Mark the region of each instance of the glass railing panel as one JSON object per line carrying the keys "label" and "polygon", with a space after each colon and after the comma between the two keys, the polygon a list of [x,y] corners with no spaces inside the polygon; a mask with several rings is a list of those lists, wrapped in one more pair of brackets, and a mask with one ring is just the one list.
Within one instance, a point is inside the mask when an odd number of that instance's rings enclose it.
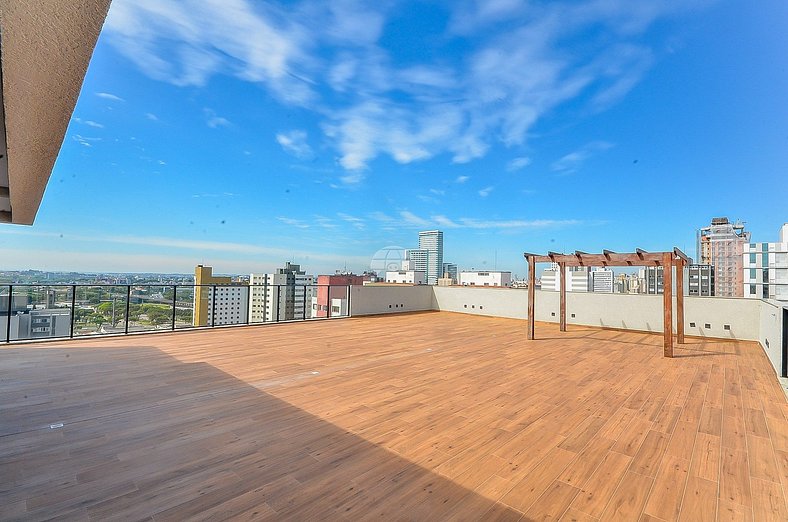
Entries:
{"label": "glass railing panel", "polygon": [[125,285],[81,285],[76,287],[74,322],[74,337],[80,336],[110,334],[121,334],[126,333],[126,319],[127,299],[130,289]]}
{"label": "glass railing panel", "polygon": [[130,295],[128,332],[171,330],[173,321],[172,286],[139,285],[130,287]]}
{"label": "glass railing panel", "polygon": [[8,286],[0,297],[3,317],[0,323],[3,329],[0,335],[12,341],[17,340],[25,340],[69,337],[71,329],[71,304],[70,285],[13,285],[11,305],[11,314],[8,313]]}
{"label": "glass railing panel", "polygon": [[191,286],[179,286],[174,288],[175,298],[175,328],[190,328],[196,326],[194,319],[194,309],[195,287]]}

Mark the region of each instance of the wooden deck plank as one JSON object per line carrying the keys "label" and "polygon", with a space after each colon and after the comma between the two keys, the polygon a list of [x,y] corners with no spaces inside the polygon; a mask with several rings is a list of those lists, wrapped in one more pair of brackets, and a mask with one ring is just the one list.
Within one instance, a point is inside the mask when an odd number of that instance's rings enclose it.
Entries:
{"label": "wooden deck plank", "polygon": [[233,517],[263,519],[492,519],[636,520],[785,519],[785,490],[788,486],[788,404],[758,343],[690,339],[675,349],[675,359],[662,358],[662,336],[574,326],[560,336],[553,325],[544,325],[545,339],[525,341],[523,321],[445,313],[424,313],[106,339],[99,338],[1,348],[0,357],[0,518],[205,519]]}

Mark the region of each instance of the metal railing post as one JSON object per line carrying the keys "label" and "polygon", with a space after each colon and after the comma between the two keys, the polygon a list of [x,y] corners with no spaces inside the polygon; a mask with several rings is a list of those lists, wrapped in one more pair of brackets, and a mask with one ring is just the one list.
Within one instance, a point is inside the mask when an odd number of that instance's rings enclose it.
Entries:
{"label": "metal railing post", "polygon": [[8,297],[7,323],[6,328],[6,342],[10,343],[11,319],[12,315],[13,293],[13,285],[8,285],[9,292]]}
{"label": "metal railing post", "polygon": [[330,282],[327,286],[327,317],[330,318],[332,313],[332,302],[330,290],[331,289],[331,285]]}
{"label": "metal railing post", "polygon": [[347,285],[347,311],[346,315],[347,317],[351,317],[351,285]]}
{"label": "metal railing post", "polygon": [[74,330],[75,314],[76,292],[76,284],[73,284],[72,287],[71,311],[70,326],[70,338],[74,338]]}
{"label": "metal railing post", "polygon": [[247,286],[247,302],[246,309],[245,324],[250,324],[250,319],[251,301],[251,289],[252,285],[250,280],[250,285]]}
{"label": "metal railing post", "polygon": [[177,284],[173,286],[172,317],[172,331],[174,331],[176,326],[176,313],[177,291]]}
{"label": "metal railing post", "polygon": [[130,289],[130,285],[127,285],[126,301],[125,314],[125,333],[128,334],[129,328],[130,301],[130,296],[131,294]]}
{"label": "metal railing post", "polygon": [[[303,304],[303,319],[305,322],[306,318],[306,309],[307,305],[306,301],[307,297],[306,289],[307,285],[304,285],[303,290],[303,300],[302,298]],[[311,307],[311,302],[310,305]]]}
{"label": "metal railing post", "polygon": [[212,285],[212,301],[211,318],[211,322],[210,326],[213,327],[215,326],[215,315],[217,299],[216,285]]}
{"label": "metal railing post", "polygon": [[281,285],[276,285],[277,287],[277,293],[276,291],[277,297],[276,318],[276,322],[279,322],[280,318],[281,296]]}

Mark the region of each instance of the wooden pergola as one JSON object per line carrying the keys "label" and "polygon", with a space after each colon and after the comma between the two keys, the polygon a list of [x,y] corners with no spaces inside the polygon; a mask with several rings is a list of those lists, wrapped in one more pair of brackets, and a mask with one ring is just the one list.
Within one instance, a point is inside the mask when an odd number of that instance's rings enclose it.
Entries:
{"label": "wooden pergola", "polygon": [[550,252],[546,255],[523,253],[529,265],[528,286],[528,329],[527,338],[533,341],[535,329],[534,325],[535,313],[535,272],[537,263],[556,263],[560,271],[560,331],[566,331],[566,267],[657,266],[663,266],[664,348],[664,357],[673,357],[673,340],[672,329],[673,267],[676,266],[677,310],[677,343],[684,344],[684,319],[683,268],[690,261],[680,249],[674,248],[672,252],[649,252],[639,249],[632,253],[621,253],[605,250],[600,254],[594,254],[577,251],[573,254],[567,254]]}

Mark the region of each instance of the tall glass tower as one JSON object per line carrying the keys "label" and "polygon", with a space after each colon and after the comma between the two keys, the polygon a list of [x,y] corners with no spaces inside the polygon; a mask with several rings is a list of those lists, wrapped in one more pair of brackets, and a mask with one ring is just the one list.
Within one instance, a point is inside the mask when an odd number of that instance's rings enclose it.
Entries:
{"label": "tall glass tower", "polygon": [[442,277],[441,271],[443,266],[443,232],[438,230],[424,231],[419,232],[419,250],[428,251],[426,267],[426,280],[428,285],[436,285],[438,278]]}

